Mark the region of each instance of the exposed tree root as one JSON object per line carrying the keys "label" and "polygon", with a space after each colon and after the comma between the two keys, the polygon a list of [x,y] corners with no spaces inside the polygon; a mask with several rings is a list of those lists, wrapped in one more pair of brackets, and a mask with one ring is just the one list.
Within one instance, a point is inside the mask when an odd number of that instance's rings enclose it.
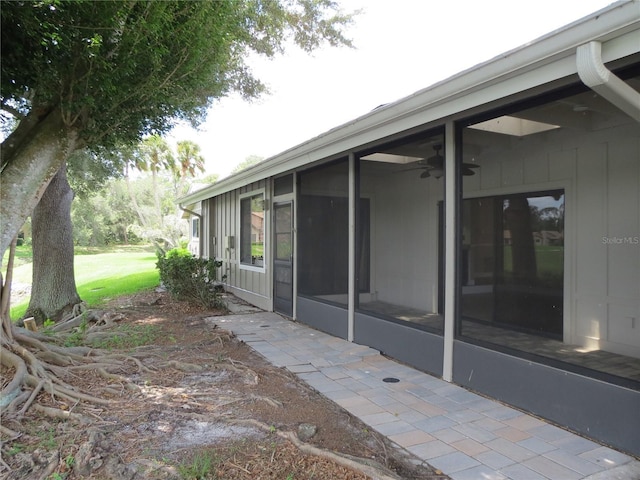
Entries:
{"label": "exposed tree root", "polygon": [[[13,378],[4,387],[0,393],[0,412],[3,416],[12,415],[23,416],[31,406],[49,417],[82,420],[81,415],[67,411],[38,405],[37,398],[41,392],[46,392],[56,401],[75,405],[81,402],[96,405],[108,405],[112,402],[100,392],[95,395],[79,391],[63,380],[83,370],[91,370],[111,382],[116,381],[127,390],[138,391],[137,387],[127,378],[116,374],[129,362],[134,363],[139,371],[151,371],[137,359],[131,356],[121,355],[110,355],[100,351],[86,347],[65,347],[61,345],[67,335],[63,331],[50,335],[45,335],[17,327],[3,319],[3,333],[10,331],[12,335],[3,335],[1,340],[0,365],[13,372]],[[113,395],[113,389],[105,391]]]}
{"label": "exposed tree root", "polygon": [[[114,402],[109,397],[120,396],[126,391],[139,392],[139,387],[128,378],[118,373],[134,369],[139,372],[152,372],[140,360],[131,355],[113,354],[87,347],[64,347],[64,341],[74,335],[81,340],[86,339],[86,334],[94,328],[101,329],[113,323],[102,321],[86,312],[82,314],[85,318],[96,318],[98,323],[87,324],[85,320],[79,323],[72,319],[65,327],[54,333],[45,334],[26,330],[13,325],[7,317],[2,317],[2,334],[0,338],[0,362],[5,372],[14,375],[4,383],[0,396],[1,434],[4,441],[12,441],[20,437],[21,422],[30,409],[51,419],[75,422],[86,425],[102,419],[93,412],[91,406],[109,406]],[[34,452],[32,459],[27,461],[32,464],[31,478],[48,479],[60,466],[60,451],[55,451],[52,455],[40,456]],[[104,384],[91,393],[81,391],[71,385],[73,378],[86,371],[95,371],[97,378],[102,378]],[[93,445],[84,445],[88,458],[82,457],[82,464],[88,472],[93,468],[90,454]],[[0,471],[12,472],[9,465],[0,458]],[[112,388],[117,381],[118,389]],[[6,427],[8,422],[13,428]]]}
{"label": "exposed tree root", "polygon": [[284,407],[282,403],[276,400],[272,399],[268,397],[255,395],[251,395],[251,399],[253,400],[262,401],[266,403],[275,408],[279,408]]}
{"label": "exposed tree root", "polygon": [[175,369],[181,371],[189,373],[200,372],[204,369],[201,365],[192,364],[173,360],[168,362],[167,362],[162,365],[164,367],[170,367]]}
{"label": "exposed tree root", "polygon": [[[326,450],[301,441],[294,432],[276,430],[275,434],[296,446],[301,452],[320,457],[325,458],[345,467],[355,470],[376,480],[400,480],[400,478],[388,469],[377,462],[367,459],[355,457]],[[252,419],[231,419],[229,423],[249,425],[256,427],[268,433],[274,433],[273,427],[262,422]]]}
{"label": "exposed tree root", "polygon": [[[125,377],[120,376],[116,373],[123,370],[125,364],[131,362],[135,364],[139,372],[152,372],[142,362],[133,356],[113,355],[85,346],[63,346],[72,338],[76,343],[79,337],[87,344],[92,339],[111,337],[118,334],[107,330],[116,322],[124,318],[122,314],[100,311],[87,311],[85,304],[76,305],[71,313],[61,322],[52,327],[48,327],[44,332],[32,332],[15,326],[9,320],[7,303],[10,293],[10,272],[6,281],[2,286],[2,332],[0,358],[1,365],[14,371],[13,379],[0,391],[0,407],[4,412],[17,410],[20,406],[15,404],[24,403],[19,412],[22,416],[34,401],[41,390],[48,391],[53,397],[75,402],[85,402],[104,405],[110,403],[106,399],[76,391],[73,387],[65,383],[63,379],[83,370],[93,370],[108,381],[116,381],[129,390],[135,391],[137,387]],[[172,367],[188,371],[193,371],[200,366],[175,363]]]}
{"label": "exposed tree root", "polygon": [[78,421],[83,423],[87,423],[83,415],[64,410],[48,407],[43,406],[39,404],[35,404],[33,408],[37,411],[46,415],[51,418],[65,420],[73,420]]}
{"label": "exposed tree root", "polygon": [[5,441],[11,441],[19,438],[22,434],[13,430],[10,429],[4,425],[0,425],[0,433],[3,437],[7,437]]}
{"label": "exposed tree root", "polygon": [[110,328],[117,322],[125,318],[124,314],[112,312],[106,312],[98,310],[86,310],[85,306],[75,315],[67,316],[51,328],[51,332],[67,332],[84,324],[90,323],[94,325],[94,328]]}
{"label": "exposed tree root", "polygon": [[232,371],[238,374],[246,379],[248,383],[256,385],[259,381],[259,374],[241,362],[231,359],[225,359],[225,363],[220,363],[216,364],[217,367]]}
{"label": "exposed tree root", "polygon": [[42,379],[29,395],[28,399],[24,403],[23,408],[17,413],[20,417],[24,415],[35,399],[45,385],[45,381]]}

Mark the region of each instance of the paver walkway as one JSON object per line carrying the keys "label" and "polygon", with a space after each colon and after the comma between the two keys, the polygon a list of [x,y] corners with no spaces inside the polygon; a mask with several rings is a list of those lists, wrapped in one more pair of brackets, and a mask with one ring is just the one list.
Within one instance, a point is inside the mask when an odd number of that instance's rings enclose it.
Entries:
{"label": "paver walkway", "polygon": [[[640,462],[632,457],[574,434],[514,409],[384,357],[377,350],[340,339],[284,318],[276,314],[249,307],[234,305],[235,314],[211,319],[224,328],[230,330],[274,365],[286,368],[327,397],[400,446],[456,480],[611,480],[640,480]],[[390,378],[399,380],[395,383],[385,382]]]}

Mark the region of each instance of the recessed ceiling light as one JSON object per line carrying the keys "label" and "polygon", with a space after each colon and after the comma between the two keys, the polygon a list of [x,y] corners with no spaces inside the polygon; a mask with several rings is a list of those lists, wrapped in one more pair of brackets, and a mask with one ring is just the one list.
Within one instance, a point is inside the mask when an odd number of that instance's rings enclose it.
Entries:
{"label": "recessed ceiling light", "polygon": [[423,160],[423,158],[419,157],[406,156],[386,153],[374,153],[361,157],[362,160],[366,160],[380,162],[400,164],[407,164]]}
{"label": "recessed ceiling light", "polygon": [[560,126],[552,124],[523,119],[511,116],[502,116],[496,118],[469,126],[469,128],[520,137],[560,128]]}

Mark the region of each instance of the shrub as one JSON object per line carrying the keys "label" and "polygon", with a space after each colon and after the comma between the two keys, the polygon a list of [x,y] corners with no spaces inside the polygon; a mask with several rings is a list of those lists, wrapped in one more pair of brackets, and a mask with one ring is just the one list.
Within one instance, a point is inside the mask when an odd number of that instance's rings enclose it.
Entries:
{"label": "shrub", "polygon": [[208,308],[224,308],[220,293],[214,284],[217,277],[217,269],[223,265],[221,261],[196,257],[184,248],[176,248],[165,252],[157,252],[158,260],[156,265],[159,270],[161,283],[166,287],[168,292],[177,299],[194,301]]}

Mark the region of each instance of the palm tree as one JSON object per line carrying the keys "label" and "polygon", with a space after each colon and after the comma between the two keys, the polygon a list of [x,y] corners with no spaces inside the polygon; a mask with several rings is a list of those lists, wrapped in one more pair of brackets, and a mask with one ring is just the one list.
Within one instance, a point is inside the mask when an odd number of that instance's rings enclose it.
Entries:
{"label": "palm tree", "polygon": [[201,153],[200,146],[194,142],[189,140],[177,141],[177,161],[175,165],[174,173],[177,179],[176,192],[177,197],[185,193],[185,184],[188,177],[195,177],[198,172],[203,173],[205,170],[204,164],[205,160]]}
{"label": "palm tree", "polygon": [[157,182],[157,175],[159,171],[176,171],[176,165],[175,159],[170,147],[166,141],[158,135],[153,135],[143,140],[140,149],[142,163],[141,161],[142,170],[150,171],[152,175],[152,182],[154,194],[155,210],[160,213],[160,229],[164,227],[160,194]]}

